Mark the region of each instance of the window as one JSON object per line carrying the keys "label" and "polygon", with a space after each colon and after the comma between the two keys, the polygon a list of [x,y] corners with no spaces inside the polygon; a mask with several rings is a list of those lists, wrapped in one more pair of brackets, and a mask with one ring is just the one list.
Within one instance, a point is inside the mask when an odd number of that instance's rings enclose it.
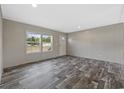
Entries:
{"label": "window", "polygon": [[26,46],[26,52],[29,53],[41,52],[41,35],[39,34],[28,32],[27,33],[27,46],[26,44],[27,48]]}
{"label": "window", "polygon": [[42,50],[43,52],[52,51],[52,48],[53,36],[49,35],[42,35]]}
{"label": "window", "polygon": [[44,52],[52,51],[53,40],[53,36],[51,35],[43,35],[31,32],[27,32],[26,35],[27,35],[26,44],[26,53],[34,53],[43,51]]}

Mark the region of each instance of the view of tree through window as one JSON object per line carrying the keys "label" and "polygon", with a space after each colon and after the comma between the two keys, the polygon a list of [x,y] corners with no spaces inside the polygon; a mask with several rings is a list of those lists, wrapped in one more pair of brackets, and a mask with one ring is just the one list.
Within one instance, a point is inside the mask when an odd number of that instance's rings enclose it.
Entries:
{"label": "view of tree through window", "polygon": [[27,41],[26,39],[27,43],[26,47],[27,45],[26,53],[30,53],[41,52],[41,50],[44,52],[51,51],[52,49],[52,45],[53,39],[52,35],[43,35],[30,32],[25,33],[27,34]]}
{"label": "view of tree through window", "polygon": [[29,53],[40,52],[41,50],[41,36],[42,35],[38,34],[27,32],[27,53]]}
{"label": "view of tree through window", "polygon": [[52,43],[53,37],[50,35],[42,35],[42,43],[43,47],[42,45],[43,52],[51,51],[52,49]]}

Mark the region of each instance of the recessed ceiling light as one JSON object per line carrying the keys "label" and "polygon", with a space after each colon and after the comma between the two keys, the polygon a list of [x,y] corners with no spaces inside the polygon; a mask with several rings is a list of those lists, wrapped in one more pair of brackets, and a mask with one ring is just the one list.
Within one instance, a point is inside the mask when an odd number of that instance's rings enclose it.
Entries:
{"label": "recessed ceiling light", "polygon": [[79,30],[81,27],[82,26],[78,26]]}
{"label": "recessed ceiling light", "polygon": [[31,4],[33,5],[31,6],[36,8],[37,6],[37,4]]}

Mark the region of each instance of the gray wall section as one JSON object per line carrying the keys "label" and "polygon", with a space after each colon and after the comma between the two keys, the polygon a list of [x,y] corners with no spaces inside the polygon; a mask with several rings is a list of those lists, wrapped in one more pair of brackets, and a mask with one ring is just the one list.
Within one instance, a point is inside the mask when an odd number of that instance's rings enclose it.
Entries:
{"label": "gray wall section", "polygon": [[1,82],[2,70],[2,16],[1,5],[0,7],[0,80]]}
{"label": "gray wall section", "polygon": [[124,38],[123,40],[124,34],[123,25],[121,22],[120,24],[116,24],[102,27],[91,29],[83,31],[76,32],[70,33],[68,35],[68,55],[78,56],[83,57],[96,59],[108,61],[116,63],[119,63],[124,64],[123,56],[124,48]]}
{"label": "gray wall section", "polygon": [[[61,46],[65,47],[66,45],[61,44],[61,40],[63,40],[59,37],[66,37],[66,34],[61,32],[56,31],[52,31],[52,30],[40,27],[30,25],[22,23],[17,22],[4,19],[3,22],[3,31],[4,29],[3,36],[3,43],[4,41],[3,46],[4,46],[3,49],[4,53],[3,51],[4,58],[3,56],[3,62],[4,60],[3,66],[4,68],[18,65],[27,63],[32,62],[39,61],[37,60],[42,60],[50,58],[59,56],[64,55],[66,55],[66,52],[62,52],[61,54],[60,49],[61,49],[60,46]],[[49,52],[41,53],[43,52],[39,53],[26,54],[26,31],[32,31],[36,33],[44,34],[48,34],[53,35],[53,51]]]}
{"label": "gray wall section", "polygon": [[[46,59],[63,55],[66,55],[66,50],[68,55],[78,56],[83,57],[96,59],[108,61],[116,63],[119,63],[124,64],[123,59],[124,59],[123,55],[124,47],[124,38],[123,40],[124,34],[123,26],[124,27],[122,23],[96,28],[83,31],[81,31],[70,33],[67,34],[56,31],[52,31],[49,29],[39,27],[26,24],[8,20],[4,19],[3,22],[3,31],[4,29],[3,36],[3,48],[4,58],[3,56],[4,65],[3,63],[4,68],[17,65],[33,62],[40,60]],[[46,34],[52,34],[54,37],[54,51],[51,52],[41,53],[26,54],[26,39],[26,31],[33,31],[37,33]],[[60,38],[64,37],[69,40],[68,41],[67,43]],[[67,44],[67,48],[66,46]]]}

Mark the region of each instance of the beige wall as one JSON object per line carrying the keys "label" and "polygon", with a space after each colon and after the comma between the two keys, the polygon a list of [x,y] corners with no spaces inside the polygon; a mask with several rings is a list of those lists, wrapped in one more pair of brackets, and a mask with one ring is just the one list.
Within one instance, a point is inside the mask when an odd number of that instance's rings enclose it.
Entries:
{"label": "beige wall", "polygon": [[[60,53],[60,46],[66,47],[64,46],[66,45],[62,45],[62,44],[58,42],[62,39],[58,38],[62,36],[67,36],[63,33],[59,32],[50,30],[50,29],[43,28],[30,25],[17,22],[4,19],[3,22],[3,31],[4,29],[3,36],[3,40],[4,44],[3,42],[4,47],[3,52],[4,50],[4,56],[3,60],[4,62],[3,64],[4,68],[17,65],[23,64],[31,62],[35,62],[36,61],[50,58],[59,56],[64,55],[66,55],[66,53],[65,51],[62,55],[62,53]],[[25,43],[26,39],[26,31],[33,31],[37,33],[45,34],[49,34],[53,35],[53,51],[51,52],[40,53],[26,54],[26,41]]]}
{"label": "beige wall", "polygon": [[84,31],[75,32],[71,33],[68,34],[68,54],[70,55],[83,57],[96,59],[108,61],[118,63],[124,64],[123,56],[124,46],[124,38],[123,40],[124,35],[123,24],[116,24],[114,25],[106,26],[92,29]]}
{"label": "beige wall", "polygon": [[0,80],[1,82],[2,69],[2,20],[1,15],[2,15],[1,11],[1,7],[0,10]]}
{"label": "beige wall", "polygon": [[66,54],[66,42],[67,38],[66,34],[64,34],[59,37],[59,41],[61,45],[60,46],[59,52],[60,54],[58,55],[63,56],[63,54]]}

